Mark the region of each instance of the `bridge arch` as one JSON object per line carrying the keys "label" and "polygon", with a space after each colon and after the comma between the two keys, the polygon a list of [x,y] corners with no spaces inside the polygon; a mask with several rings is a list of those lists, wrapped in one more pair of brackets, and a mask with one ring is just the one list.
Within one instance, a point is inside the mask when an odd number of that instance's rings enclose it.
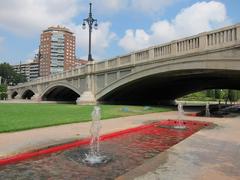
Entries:
{"label": "bridge arch", "polygon": [[17,90],[16,92],[15,90],[11,95],[11,99],[15,99],[15,98],[18,94]]}
{"label": "bridge arch", "polygon": [[21,98],[24,99],[31,99],[35,94],[36,93],[32,90],[30,89],[26,89],[28,90],[25,90],[22,94]]}
{"label": "bridge arch", "polygon": [[44,101],[68,101],[75,102],[80,95],[79,89],[78,89],[70,84],[66,82],[56,82],[58,83],[54,83],[49,86],[43,91],[41,95],[41,99]]}
{"label": "bridge arch", "polygon": [[164,62],[153,64],[141,70],[133,72],[97,92],[96,98],[99,101],[129,103],[136,102],[136,104],[145,103],[157,103],[168,100],[172,100],[190,93],[207,89],[240,89],[240,73],[239,69],[240,65],[240,61],[236,59],[216,59],[212,58],[208,59],[203,59],[187,58],[185,59],[176,61],[174,60],[169,60],[168,62]]}

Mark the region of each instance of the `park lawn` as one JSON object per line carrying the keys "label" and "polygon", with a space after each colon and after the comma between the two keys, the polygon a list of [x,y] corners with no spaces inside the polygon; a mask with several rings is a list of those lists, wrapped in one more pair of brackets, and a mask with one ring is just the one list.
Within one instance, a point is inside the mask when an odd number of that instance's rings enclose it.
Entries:
{"label": "park lawn", "polygon": [[[0,104],[0,132],[6,132],[17,131],[36,128],[58,125],[63,124],[82,122],[91,121],[91,113],[93,109],[92,105],[81,106],[65,104]],[[145,108],[145,110],[143,106],[135,106],[113,105],[100,105],[102,114],[102,119],[106,119],[133,115],[160,112],[170,111],[171,109],[167,108],[153,107],[149,108]]]}

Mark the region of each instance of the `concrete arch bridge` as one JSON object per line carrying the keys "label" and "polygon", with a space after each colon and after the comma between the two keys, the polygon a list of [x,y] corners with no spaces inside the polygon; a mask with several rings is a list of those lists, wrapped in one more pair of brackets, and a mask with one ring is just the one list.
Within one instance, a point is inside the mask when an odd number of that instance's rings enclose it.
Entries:
{"label": "concrete arch bridge", "polygon": [[48,77],[43,77],[36,80],[8,88],[9,98],[22,99],[30,99],[34,101],[75,101],[79,104],[90,104],[98,102],[125,103],[131,104],[158,103],[162,101],[171,100],[190,93],[206,89],[217,88],[240,89],[240,24],[226,27],[212,31],[173,41],[169,43],[159,45],[107,60],[98,62],[91,62],[85,66],[70,71],[66,71],[58,74],[54,74]]}

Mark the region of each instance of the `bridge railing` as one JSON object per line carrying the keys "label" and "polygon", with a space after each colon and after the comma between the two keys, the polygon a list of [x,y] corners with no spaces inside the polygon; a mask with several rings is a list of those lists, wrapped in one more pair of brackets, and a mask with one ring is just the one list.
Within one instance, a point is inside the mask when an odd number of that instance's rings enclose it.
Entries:
{"label": "bridge railing", "polygon": [[111,59],[105,62],[99,62],[95,64],[96,68],[96,71],[105,71],[103,70],[129,65],[135,65],[144,62],[154,60],[159,60],[179,56],[208,50],[212,50],[221,48],[238,44],[240,44],[240,23],[232,26],[226,27],[212,31],[201,33],[197,35],[189,37],[184,38],[160,45],[151,47],[140,51],[133,52],[133,53]]}
{"label": "bridge railing", "polygon": [[[79,68],[52,75],[51,76],[39,78],[36,80],[15,86],[14,88],[25,86],[29,86],[35,84],[42,83],[50,81],[54,81],[69,78],[67,77],[78,76],[83,75],[92,71],[96,72],[114,69],[123,67],[128,66],[134,66],[134,65],[156,60],[165,60],[165,59],[184,55],[199,52],[217,49],[240,44],[240,24],[235,24],[237,25],[230,26],[215,30],[207,32],[201,33],[197,35],[177,40],[167,43],[155,46],[141,50],[137,51],[121,56],[116,57],[108,60],[88,64]],[[93,68],[88,68],[89,66],[93,66]]]}
{"label": "bridge railing", "polygon": [[119,66],[119,61],[117,57],[116,58],[108,60],[107,62],[108,66],[107,64],[108,68],[114,68]]}
{"label": "bridge railing", "polygon": [[216,30],[208,33],[207,36],[207,46],[210,47],[221,46],[231,44],[239,40],[239,27],[235,26],[231,27],[226,29]]}
{"label": "bridge railing", "polygon": [[200,37],[196,36],[198,37],[185,38],[187,39],[180,40],[176,42],[176,54],[178,54],[191,53],[199,50],[200,46]]}

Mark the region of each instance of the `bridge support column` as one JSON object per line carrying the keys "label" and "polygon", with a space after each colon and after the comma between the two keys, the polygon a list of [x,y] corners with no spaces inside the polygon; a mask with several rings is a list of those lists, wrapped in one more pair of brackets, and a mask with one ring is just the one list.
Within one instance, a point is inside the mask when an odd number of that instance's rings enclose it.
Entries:
{"label": "bridge support column", "polygon": [[85,91],[81,95],[76,101],[77,105],[95,105],[97,101],[96,100],[94,93],[92,90],[94,89],[93,87],[94,85],[93,80],[93,76],[90,74],[93,72],[94,64],[96,62],[92,61],[87,64],[87,72],[89,73],[86,78],[86,86]]}
{"label": "bridge support column", "polygon": [[18,99],[17,100],[21,99],[21,95],[19,94],[17,94],[17,97],[16,95],[14,99]]}
{"label": "bridge support column", "polygon": [[82,95],[76,100],[77,105],[94,105],[96,104],[96,100],[95,97],[91,91],[84,91]]}
{"label": "bridge support column", "polygon": [[41,101],[41,97],[37,94],[34,94],[31,98],[31,100],[39,102]]}
{"label": "bridge support column", "polygon": [[240,27],[237,27],[237,41],[240,41]]}

